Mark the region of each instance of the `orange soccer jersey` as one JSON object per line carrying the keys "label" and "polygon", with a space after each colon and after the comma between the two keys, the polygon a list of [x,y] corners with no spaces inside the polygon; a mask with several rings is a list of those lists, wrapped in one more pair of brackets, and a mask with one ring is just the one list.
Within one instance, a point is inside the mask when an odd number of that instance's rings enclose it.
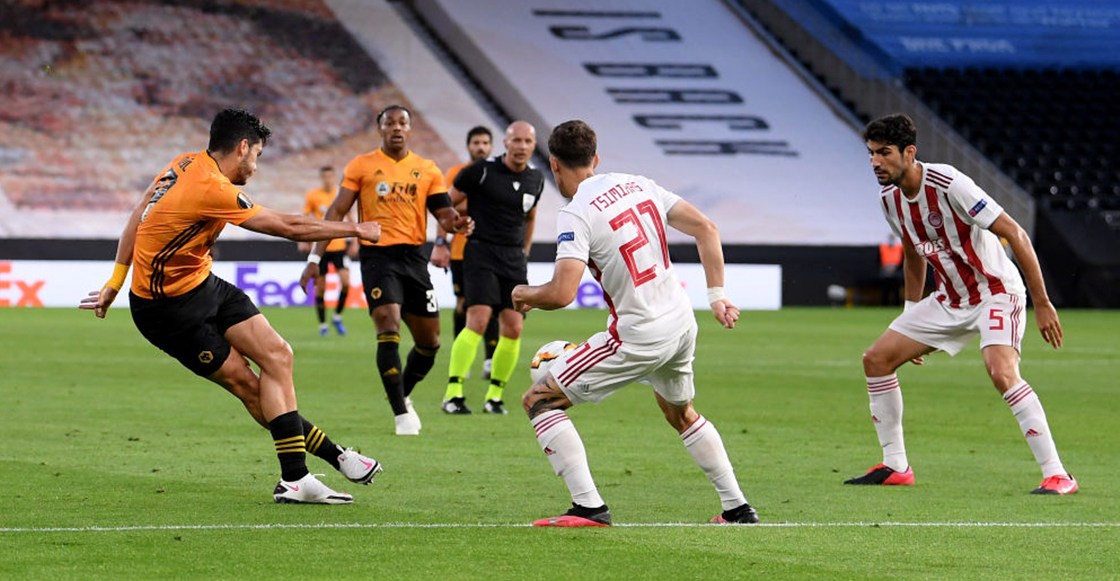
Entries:
{"label": "orange soccer jersey", "polygon": [[133,259],[132,292],[143,298],[156,299],[181,295],[200,285],[209,275],[212,262],[210,250],[226,223],[240,224],[258,213],[262,208],[253,204],[249,198],[220,172],[215,161],[206,151],[183,154],[175,158],[165,169],[154,185],[154,193],[143,213],[137,229]]}
{"label": "orange soccer jersey", "polygon": [[[455,233],[450,246],[450,260],[463,260],[465,246],[467,238],[465,234],[459,233]],[[455,178],[462,169],[468,166],[471,162],[461,164],[457,165],[448,170],[446,177],[446,182],[448,189],[452,186]]]}
{"label": "orange soccer jersey", "polygon": [[[328,192],[322,188],[318,188],[307,192],[305,202],[302,213],[322,219],[336,196],[336,192]],[[325,251],[330,252],[345,251],[347,246],[346,239],[342,238],[330,240]]]}
{"label": "orange soccer jersey", "polygon": [[342,187],[358,192],[359,208],[359,221],[377,221],[383,230],[379,242],[371,243],[364,240],[359,241],[364,245],[386,246],[404,244],[421,246],[427,239],[427,200],[431,196],[447,192],[442,173],[433,162],[411,152],[399,162],[387,157],[380,148],[372,152],[356,157],[345,168]]}

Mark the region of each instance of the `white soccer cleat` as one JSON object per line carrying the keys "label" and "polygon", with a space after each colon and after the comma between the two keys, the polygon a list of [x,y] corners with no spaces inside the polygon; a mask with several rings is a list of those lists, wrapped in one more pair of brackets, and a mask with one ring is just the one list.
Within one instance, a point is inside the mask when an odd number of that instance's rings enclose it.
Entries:
{"label": "white soccer cleat", "polygon": [[274,490],[274,501],[278,503],[342,504],[349,504],[353,502],[353,498],[350,494],[335,492],[319,481],[316,477],[321,475],[308,474],[295,482],[279,481]]}
{"label": "white soccer cleat", "polygon": [[407,413],[395,416],[396,431],[396,435],[410,435],[415,436],[420,434],[420,427],[418,417],[413,414]]}
{"label": "white soccer cleat", "polygon": [[347,448],[341,452],[338,458],[339,464],[339,471],[349,480],[353,482],[365,485],[370,484],[377,475],[383,471],[383,468],[377,460],[365,456],[355,451],[351,448]]}
{"label": "white soccer cleat", "polygon": [[418,430],[422,428],[422,424],[419,417],[414,408],[413,403],[410,397],[406,397],[405,402],[406,408],[408,413],[413,416]]}

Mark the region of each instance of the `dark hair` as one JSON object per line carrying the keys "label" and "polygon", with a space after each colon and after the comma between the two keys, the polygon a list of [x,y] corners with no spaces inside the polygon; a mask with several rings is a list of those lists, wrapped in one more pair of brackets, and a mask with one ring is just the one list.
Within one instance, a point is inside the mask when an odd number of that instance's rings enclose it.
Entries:
{"label": "dark hair", "polygon": [[904,114],[892,114],[874,120],[867,124],[862,135],[864,141],[873,141],[896,146],[901,151],[907,147],[916,144],[917,130],[911,118]]}
{"label": "dark hair", "polygon": [[485,135],[491,139],[493,139],[491,131],[487,127],[481,126],[476,126],[469,130],[467,135],[466,142],[469,145],[472,138],[477,135]]}
{"label": "dark hair", "polygon": [[208,151],[225,153],[234,150],[242,139],[247,139],[250,145],[260,142],[265,146],[271,134],[271,130],[267,127],[255,116],[245,110],[235,109],[224,109],[215,116],[211,124]]}
{"label": "dark hair", "polygon": [[326,166],[322,166],[320,169],[320,174],[322,174],[328,172],[333,172],[334,170],[333,166],[327,165]]}
{"label": "dark hair", "polygon": [[594,130],[587,124],[580,120],[571,120],[560,124],[553,129],[548,141],[548,148],[550,155],[554,157],[563,165],[569,168],[588,167],[592,165],[596,154],[597,140]]}
{"label": "dark hair", "polygon": [[376,123],[380,125],[382,118],[389,112],[393,110],[398,110],[402,111],[408,115],[409,121],[411,121],[412,113],[409,109],[402,105],[397,104],[393,104],[386,107],[379,112],[376,118]]}

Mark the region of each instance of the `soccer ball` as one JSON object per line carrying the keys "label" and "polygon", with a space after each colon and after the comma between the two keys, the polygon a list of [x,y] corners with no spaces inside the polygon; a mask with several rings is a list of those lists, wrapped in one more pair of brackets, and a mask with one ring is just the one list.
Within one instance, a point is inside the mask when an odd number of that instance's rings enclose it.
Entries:
{"label": "soccer ball", "polygon": [[556,359],[558,359],[565,352],[575,348],[577,346],[570,342],[562,340],[556,340],[548,343],[541,347],[535,354],[530,364],[530,375],[533,383],[536,383],[546,376],[548,369]]}

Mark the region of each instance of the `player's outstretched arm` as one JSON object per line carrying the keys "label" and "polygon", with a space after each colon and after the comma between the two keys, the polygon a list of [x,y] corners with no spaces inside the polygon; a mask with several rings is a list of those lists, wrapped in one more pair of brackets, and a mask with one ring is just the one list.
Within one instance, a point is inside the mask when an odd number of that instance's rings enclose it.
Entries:
{"label": "player's outstretched arm", "polygon": [[437,220],[439,227],[449,233],[461,233],[468,236],[473,233],[474,223],[472,219],[466,214],[461,214],[457,211],[452,206],[448,206],[440,207],[432,211]]}
{"label": "player's outstretched arm", "polygon": [[1036,322],[1044,340],[1056,349],[1062,347],[1063,333],[1055,307],[1049,300],[1038,259],[1028,235],[1014,219],[1003,212],[988,228],[991,232],[1007,240],[1023,274],[1034,305]]}
{"label": "player's outstretched arm", "polygon": [[86,298],[82,299],[79,305],[79,309],[92,310],[98,318],[105,318],[108,309],[114,301],[122,286],[132,263],[136,237],[136,232],[144,212],[150,202],[155,190],[157,180],[153,182],[129,216],[118,244],[113,275],[99,291],[91,291]]}
{"label": "player's outstretched arm", "polygon": [[583,261],[572,258],[561,258],[556,263],[553,278],[547,283],[538,286],[518,285],[512,290],[512,298],[515,310],[525,312],[533,308],[552,310],[563,308],[575,300],[586,265]]}
{"label": "player's outstretched arm", "polygon": [[338,238],[355,237],[374,242],[380,238],[380,225],[375,222],[367,222],[357,223],[320,219],[309,216],[279,213],[263,207],[260,212],[239,225],[256,232],[285,238],[296,241],[328,241]]}
{"label": "player's outstretched arm", "polygon": [[687,202],[680,200],[672,207],[666,216],[668,224],[675,229],[691,236],[695,239],[699,255],[705,274],[708,291],[708,300],[716,319],[726,328],[734,328],[740,313],[739,309],[724,297],[724,260],[718,227],[699,210]]}

